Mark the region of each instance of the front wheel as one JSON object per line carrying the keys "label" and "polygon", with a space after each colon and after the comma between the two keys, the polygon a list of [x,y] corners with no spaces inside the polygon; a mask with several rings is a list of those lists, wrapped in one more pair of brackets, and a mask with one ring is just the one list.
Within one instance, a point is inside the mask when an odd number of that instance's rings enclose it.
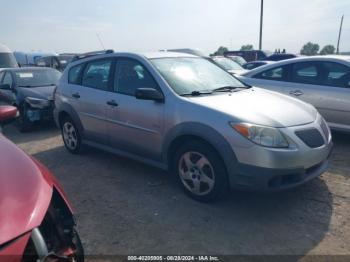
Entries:
{"label": "front wheel", "polygon": [[226,169],[222,160],[216,151],[210,146],[198,141],[193,141],[186,143],[180,147],[176,154],[175,159],[174,167],[177,172],[178,177],[186,193],[191,197],[199,201],[206,202],[224,196],[228,189],[228,182]]}
{"label": "front wheel", "polygon": [[79,131],[70,117],[65,117],[67,118],[64,118],[61,124],[61,130],[62,136],[66,149],[70,152],[74,154],[76,154],[80,153],[81,149],[81,137]]}
{"label": "front wheel", "polygon": [[17,118],[17,126],[19,131],[22,132],[27,132],[31,130],[33,125],[33,123],[28,119],[27,112],[27,107],[28,106],[24,105],[19,108],[19,115]]}

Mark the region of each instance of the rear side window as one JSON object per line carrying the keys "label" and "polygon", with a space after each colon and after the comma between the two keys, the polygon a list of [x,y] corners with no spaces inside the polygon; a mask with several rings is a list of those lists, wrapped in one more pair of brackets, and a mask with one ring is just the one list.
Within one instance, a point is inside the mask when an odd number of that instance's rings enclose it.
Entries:
{"label": "rear side window", "polygon": [[282,67],[278,67],[264,71],[261,73],[255,76],[254,78],[256,78],[268,80],[283,81],[287,81],[288,69],[288,67],[286,66],[280,66]]}
{"label": "rear side window", "polygon": [[83,74],[82,81],[82,85],[85,86],[108,91],[108,84],[110,76],[111,64],[112,66],[112,60],[96,60],[98,61],[94,61],[87,64]]}
{"label": "rear side window", "polygon": [[318,84],[319,82],[319,72],[318,68],[317,63],[311,62],[305,62],[301,63],[297,63],[293,65],[292,70],[292,82],[307,84]]}
{"label": "rear side window", "polygon": [[80,78],[81,72],[83,68],[83,64],[81,64],[76,66],[75,66],[70,69],[68,75],[68,82],[71,84],[80,84]]}
{"label": "rear side window", "polygon": [[350,75],[350,68],[344,65],[338,63],[332,62],[321,62],[323,70],[325,71],[323,75],[327,77],[326,78],[325,81],[327,85],[337,87],[349,87]]}

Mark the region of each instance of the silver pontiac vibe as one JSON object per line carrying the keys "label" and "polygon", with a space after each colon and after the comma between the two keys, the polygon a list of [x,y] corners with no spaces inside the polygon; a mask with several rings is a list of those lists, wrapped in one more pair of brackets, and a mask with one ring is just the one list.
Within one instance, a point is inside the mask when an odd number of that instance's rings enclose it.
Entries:
{"label": "silver pontiac vibe", "polygon": [[61,130],[66,148],[72,153],[79,153],[84,145],[88,145],[164,168],[176,173],[185,191],[192,197],[201,201],[207,201],[223,195],[229,187],[258,190],[278,190],[298,186],[320,175],[327,169],[329,156],[332,147],[331,134],[325,121],[313,106],[299,100],[274,92],[247,86],[208,60],[187,54],[169,52],[158,52],[145,54],[125,53],[112,53],[92,56],[77,60],[69,65],[64,72],[55,94],[55,119]]}

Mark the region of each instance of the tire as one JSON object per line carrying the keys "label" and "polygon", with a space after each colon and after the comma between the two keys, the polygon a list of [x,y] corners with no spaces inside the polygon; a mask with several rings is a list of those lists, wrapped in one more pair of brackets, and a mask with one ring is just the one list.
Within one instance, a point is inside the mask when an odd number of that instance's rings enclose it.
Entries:
{"label": "tire", "polygon": [[81,136],[78,129],[71,118],[70,117],[66,117],[62,120],[61,125],[61,130],[62,138],[66,148],[70,153],[75,154],[79,154],[81,151],[82,147],[81,140]]}
{"label": "tire", "polygon": [[19,115],[16,122],[17,127],[20,132],[27,132],[31,130],[33,126],[33,124],[28,118],[26,113],[27,111],[27,106],[24,104],[23,106],[19,107]]}
{"label": "tire", "polygon": [[80,239],[78,232],[74,229],[73,235],[74,234],[73,238],[73,242],[75,246],[75,250],[74,258],[75,262],[84,262],[84,251],[83,246]]}
{"label": "tire", "polygon": [[194,140],[195,141],[190,141],[184,144],[176,151],[173,164],[173,169],[177,175],[178,179],[186,193],[193,199],[203,202],[207,202],[221,198],[228,192],[228,177],[224,162],[218,154],[215,149],[203,142]]}

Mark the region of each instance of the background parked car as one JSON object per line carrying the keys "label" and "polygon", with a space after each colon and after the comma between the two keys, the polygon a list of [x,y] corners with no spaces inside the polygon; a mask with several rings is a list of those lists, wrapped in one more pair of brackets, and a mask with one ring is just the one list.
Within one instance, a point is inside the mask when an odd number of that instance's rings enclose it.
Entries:
{"label": "background parked car", "polygon": [[212,56],[211,59],[217,64],[225,70],[232,74],[241,74],[246,72],[246,71],[241,65],[226,57],[222,56]]}
{"label": "background parked car", "polygon": [[259,60],[261,60],[268,56],[269,54],[269,52],[260,50],[249,50],[247,51],[229,51],[224,53],[224,56],[228,57],[231,56],[238,56],[242,57],[248,62]]}
{"label": "background parked car", "polygon": [[259,60],[274,61],[280,61],[288,59],[290,59],[298,57],[297,55],[289,53],[275,53],[273,54],[268,56],[262,59]]}
{"label": "background parked car", "polygon": [[243,65],[242,67],[247,70],[251,70],[259,67],[265,65],[270,64],[275,62],[271,61],[251,61],[253,62],[249,62]]}
{"label": "background parked car", "polygon": [[66,67],[76,55],[77,54],[61,54],[63,55],[53,56],[46,56],[36,59],[36,66],[46,67],[50,67],[60,71],[63,71]]}
{"label": "background parked car", "polygon": [[257,86],[275,91],[294,97],[298,98],[315,106],[325,118],[331,128],[350,132],[350,56],[316,56],[314,57],[302,57],[278,62],[259,68],[250,71],[242,75],[240,79],[244,82],[250,85]]}
{"label": "background parked car", "polygon": [[236,56],[230,55],[232,56],[225,56],[228,58],[232,60],[242,66],[248,62],[242,57],[240,56]]}
{"label": "background parked car", "polygon": [[[24,261],[56,261],[84,261],[84,251],[78,234],[75,228],[75,222],[72,209],[62,188],[54,176],[40,163],[27,155],[8,140],[0,133],[0,211],[0,248],[0,254],[1,260],[17,262]],[[0,126],[16,116],[17,108],[10,106],[0,106]]]}
{"label": "background parked car", "polygon": [[14,68],[18,67],[18,65],[14,55],[13,54],[13,53],[7,46],[0,44],[0,68]]}
{"label": "background parked car", "polygon": [[75,61],[68,66],[61,78],[55,94],[55,121],[61,130],[64,143],[68,151],[75,154],[79,153],[84,144],[129,157],[175,172],[186,193],[197,200],[206,201],[222,196],[230,186],[248,189],[269,190],[284,189],[300,185],[318,176],[326,170],[328,165],[328,158],[332,145],[330,133],[326,123],[314,107],[298,100],[258,88],[250,88],[222,69],[203,58],[181,53],[158,52],[146,54],[124,53],[113,53],[95,56]]}
{"label": "background parked car", "polygon": [[0,70],[0,101],[4,102],[10,105],[14,105],[19,109],[18,126],[20,131],[28,131],[35,122],[42,120],[52,120],[53,100],[53,93],[57,83],[61,75],[59,71],[50,68],[24,67],[24,68],[6,69]]}

